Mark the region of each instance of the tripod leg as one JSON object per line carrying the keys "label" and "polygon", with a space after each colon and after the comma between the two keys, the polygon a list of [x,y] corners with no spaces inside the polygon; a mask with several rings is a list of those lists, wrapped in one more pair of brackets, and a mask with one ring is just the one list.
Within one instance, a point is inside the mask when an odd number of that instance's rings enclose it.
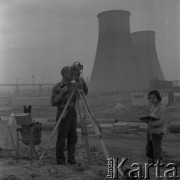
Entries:
{"label": "tripod leg", "polygon": [[94,117],[91,109],[88,103],[83,91],[81,90],[77,91],[79,92],[79,95],[82,101],[85,108],[89,115],[91,119],[91,122],[98,138],[102,136],[101,128],[100,127],[98,122],[97,121]]}
{"label": "tripod leg", "polygon": [[74,94],[75,90],[73,90],[64,108],[62,112],[60,117],[59,118],[59,119],[56,124],[52,133],[47,143],[47,146],[45,147],[47,147],[42,153],[39,160],[38,164],[42,161],[48,148],[49,148],[52,138],[53,140],[54,135],[57,130],[60,123],[63,117],[70,102]]}
{"label": "tripod leg", "polygon": [[[77,99],[77,106],[80,120],[81,125],[82,126],[82,122],[83,123],[81,114],[79,101],[79,97],[77,97],[78,101]],[[83,142],[83,138],[84,138],[82,135],[82,140]],[[81,132],[82,132],[82,128],[81,126]]]}
{"label": "tripod leg", "polygon": [[14,150],[15,149],[15,145],[14,141],[10,127],[9,126],[9,130],[11,139],[13,146]]}
{"label": "tripod leg", "polygon": [[17,142],[16,155],[16,162],[18,162],[19,154],[19,129],[17,129]]}
{"label": "tripod leg", "polygon": [[81,129],[82,134],[85,145],[85,147],[87,155],[88,163],[91,164],[90,150],[89,145],[88,136],[86,124],[83,124],[83,123],[80,110],[79,99],[77,105],[78,107],[79,115],[82,128]]}
{"label": "tripod leg", "polygon": [[30,155],[31,165],[33,162],[33,142],[31,142],[30,145]]}
{"label": "tripod leg", "polygon": [[79,95],[87,112],[90,117],[91,121],[91,123],[94,129],[98,139],[99,140],[104,154],[107,160],[108,157],[109,159],[109,153],[106,147],[102,138],[102,133],[101,133],[99,125],[95,118],[94,118],[90,107],[87,101],[83,91],[82,90],[78,90]]}
{"label": "tripod leg", "polygon": [[90,150],[88,138],[87,128],[86,125],[82,125],[85,127],[81,127],[85,130],[83,130],[84,132],[83,131],[84,135],[84,139],[86,151],[87,153],[88,163],[91,164]]}
{"label": "tripod leg", "polygon": [[33,149],[36,156],[37,160],[39,160],[39,157],[36,150],[35,146],[33,146]]}

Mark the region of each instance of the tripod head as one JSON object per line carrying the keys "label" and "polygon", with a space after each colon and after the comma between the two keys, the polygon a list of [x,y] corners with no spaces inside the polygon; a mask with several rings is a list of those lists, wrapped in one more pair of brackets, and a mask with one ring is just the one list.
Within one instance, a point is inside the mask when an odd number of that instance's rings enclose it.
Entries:
{"label": "tripod head", "polygon": [[74,62],[72,66],[71,67],[72,72],[74,80],[78,79],[82,74],[83,66],[80,62]]}
{"label": "tripod head", "polygon": [[75,88],[78,90],[83,89],[83,84],[85,83],[82,82],[82,78],[80,76],[79,78],[75,80]]}
{"label": "tripod head", "polygon": [[82,89],[83,87],[83,83],[85,83],[82,77],[81,77],[83,69],[83,65],[79,62],[74,62],[72,66],[71,67],[72,72],[73,76],[73,78],[75,81],[76,90],[77,89]]}

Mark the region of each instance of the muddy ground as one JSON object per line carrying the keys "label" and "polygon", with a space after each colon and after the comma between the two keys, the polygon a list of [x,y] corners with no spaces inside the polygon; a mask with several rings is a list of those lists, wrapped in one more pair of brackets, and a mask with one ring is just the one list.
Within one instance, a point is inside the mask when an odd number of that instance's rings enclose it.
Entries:
{"label": "muddy ground", "polygon": [[[84,180],[97,180],[106,179],[107,171],[107,164],[98,141],[93,134],[89,135],[89,141],[91,148],[91,154],[92,164],[87,163],[86,152],[83,145],[81,134],[78,135],[78,143],[76,151],[76,156],[78,163],[77,165],[71,166],[67,164],[64,166],[56,165],[55,156],[55,144],[56,138],[54,138],[48,151],[43,161],[39,166],[36,159],[32,165],[26,157],[28,150],[27,146],[21,145],[21,157],[17,163],[15,159],[15,152],[12,148],[12,144],[7,127],[7,123],[1,121],[0,126],[0,146],[2,149],[0,152],[0,179],[17,179],[22,180],[27,179],[39,179],[37,180],[46,179],[58,179],[62,180],[66,179],[73,180],[71,179]],[[133,162],[137,162],[143,165],[147,160],[145,155],[146,133],[128,134],[115,134],[103,134],[103,138],[111,157],[116,157],[120,158],[125,157],[129,158],[126,166],[129,167]],[[111,96],[109,97],[102,97],[91,99],[89,99],[90,104],[95,114],[96,118],[106,118],[118,119],[118,121],[131,121],[135,122],[138,121],[138,117],[147,113],[147,107],[131,107],[129,102],[119,96]],[[164,161],[166,163],[173,162],[177,163],[179,176],[180,174],[180,134],[172,134],[170,133],[165,136],[163,141]],[[33,117],[51,117],[55,116],[55,110],[50,107],[33,107]],[[180,119],[180,111],[179,113],[180,106],[172,104],[168,108],[168,119],[169,123],[176,122]],[[36,147],[39,154],[40,155],[44,148],[51,132],[43,131],[42,134],[42,143]],[[3,106],[1,113],[1,115],[8,115],[12,112],[21,112],[22,110],[18,108],[8,107],[7,111]],[[15,130],[13,130],[13,135],[15,138]],[[153,175],[150,179],[155,179]]]}
{"label": "muddy ground", "polygon": [[[21,156],[17,164],[15,157],[15,151],[11,149],[2,149],[0,153],[0,179],[39,179],[37,180],[46,179],[64,179],[91,180],[95,179],[98,180],[105,179],[107,172],[107,167],[106,160],[103,155],[101,148],[98,141],[95,136],[89,136],[89,142],[91,145],[91,157],[92,163],[91,165],[87,163],[87,159],[86,152],[83,145],[80,133],[77,147],[76,152],[76,156],[78,163],[77,165],[73,166],[67,164],[64,166],[56,165],[55,156],[55,138],[53,141],[45,157],[40,165],[37,165],[37,160],[34,159],[32,166],[27,156],[28,148],[21,144],[20,156]],[[125,165],[127,168],[130,167],[133,162],[137,162],[143,165],[146,162],[145,149],[146,138],[145,135],[139,134],[134,135],[132,134],[122,134],[120,135],[105,135],[104,140],[108,150],[111,156],[119,158],[128,157],[129,159]],[[168,134],[164,139],[163,146],[165,159],[164,160],[165,163],[173,162],[177,163],[178,167],[178,174],[180,171],[180,153],[179,148],[180,146],[179,135],[172,135]],[[46,141],[50,134],[51,133],[43,133],[43,141],[41,145],[36,147],[39,154],[40,155],[43,150],[46,146]],[[152,180],[154,176],[153,175],[154,171],[152,169]],[[163,168],[162,173],[166,170]]]}

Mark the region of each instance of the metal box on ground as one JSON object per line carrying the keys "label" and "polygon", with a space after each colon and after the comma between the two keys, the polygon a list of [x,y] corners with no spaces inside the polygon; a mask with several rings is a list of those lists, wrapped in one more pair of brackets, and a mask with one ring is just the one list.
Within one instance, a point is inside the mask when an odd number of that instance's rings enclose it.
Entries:
{"label": "metal box on ground", "polygon": [[33,124],[32,118],[30,113],[18,113],[20,114],[16,114],[15,117],[17,125],[28,125]]}

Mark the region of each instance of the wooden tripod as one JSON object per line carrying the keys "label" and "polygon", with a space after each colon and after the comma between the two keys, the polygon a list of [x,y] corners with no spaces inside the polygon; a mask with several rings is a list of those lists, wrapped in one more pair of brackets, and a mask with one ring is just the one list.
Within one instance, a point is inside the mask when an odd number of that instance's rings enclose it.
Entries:
{"label": "wooden tripod", "polygon": [[[48,141],[45,149],[42,153],[39,160],[38,164],[41,163],[41,162],[43,159],[47,150],[48,149],[49,149],[51,141],[53,138],[63,117],[75,92],[77,92],[79,96],[79,100],[80,98],[86,111],[90,118],[92,126],[94,129],[96,135],[99,141],[103,151],[105,158],[107,159],[109,158],[109,154],[102,138],[102,134],[101,129],[98,122],[97,121],[94,117],[92,112],[85,95],[82,89],[78,89],[76,86],[76,89],[73,90],[60,116]],[[88,138],[86,136],[85,139],[85,143],[88,159],[89,163],[90,161],[90,154],[88,142]]]}

